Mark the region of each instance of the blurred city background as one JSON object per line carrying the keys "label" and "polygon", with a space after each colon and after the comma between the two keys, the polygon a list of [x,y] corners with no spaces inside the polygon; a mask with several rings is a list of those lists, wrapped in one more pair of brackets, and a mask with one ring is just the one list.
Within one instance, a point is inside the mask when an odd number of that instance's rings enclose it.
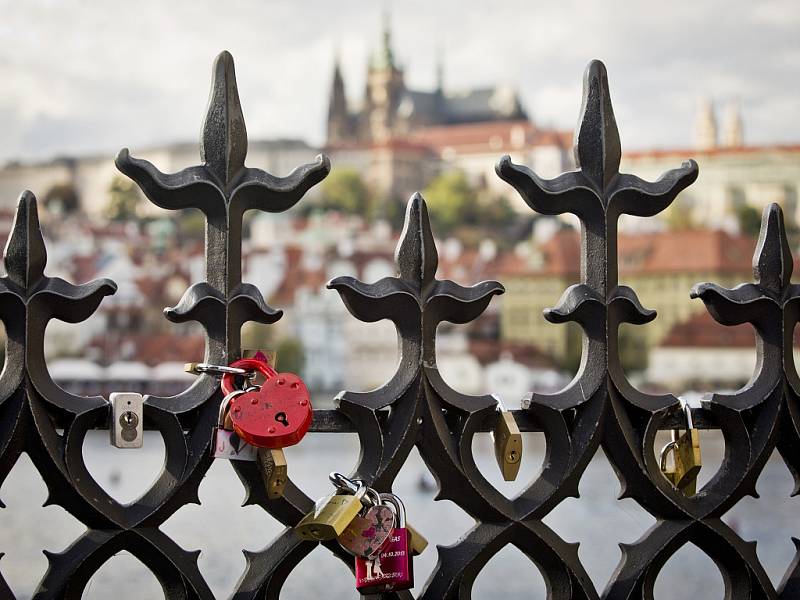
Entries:
{"label": "blurred city background", "polygon": [[[572,151],[573,124],[579,112],[581,71],[592,57],[606,61],[623,147],[622,170],[651,179],[693,157],[700,164],[700,178],[656,219],[622,218],[619,242],[619,275],[659,317],[648,326],[623,328],[621,346],[627,375],[639,388],[678,394],[737,388],[749,379],[756,361],[751,328],[721,327],[688,292],[694,282],[711,281],[729,287],[752,279],[752,257],[763,207],[775,201],[783,207],[794,252],[800,243],[800,128],[797,118],[800,10],[793,2],[736,3],[713,1],[665,5],[661,14],[621,2],[543,6],[513,1],[497,7],[473,3],[281,3],[138,3],[113,7],[96,3],[0,2],[0,72],[5,83],[0,99],[0,240],[10,231],[17,196],[25,188],[36,193],[48,251],[48,274],[77,283],[108,276],[120,286],[89,321],[78,326],[52,321],[46,335],[50,374],[62,385],[87,396],[124,390],[170,396],[192,383],[182,364],[203,359],[204,341],[200,327],[166,322],[161,309],[176,304],[188,285],[203,280],[203,216],[197,211],[167,212],[151,204],[112,164],[122,146],[169,173],[197,163],[199,132],[213,57],[224,48],[233,52],[249,139],[248,164],[281,176],[324,151],[332,160],[332,173],[289,213],[246,215],[242,272],[284,316],[275,326],[247,325],[242,347],[276,350],[280,369],[302,373],[317,407],[329,408],[338,390],[372,390],[390,377],[398,362],[394,325],[358,323],[325,283],[334,276],[351,275],[369,283],[395,273],[393,254],[407,198],[420,189],[427,201],[439,250],[439,276],[465,284],[496,278],[507,288],[479,320],[466,326],[440,327],[437,360],[445,380],[462,393],[498,393],[514,408],[527,391],[555,392],[569,381],[580,360],[581,338],[578,327],[548,324],[542,315],[579,276],[579,232],[573,219],[536,216],[493,171],[504,153],[548,178],[575,167]],[[600,591],[620,557],[615,542],[634,541],[654,520],[632,501],[615,502],[618,483],[601,451],[581,484],[582,500],[562,504],[549,522],[564,539],[583,541],[580,554]],[[59,550],[81,530],[60,508],[38,509],[43,486],[25,457],[0,490],[9,510],[0,511],[0,570],[22,597],[30,594],[47,564],[37,549]],[[278,530],[277,522],[249,507],[209,539],[192,532],[197,523],[186,517],[169,532],[187,547],[204,548],[200,566],[220,596],[228,595],[245,563],[240,548],[262,548]],[[728,523],[757,514],[743,537],[762,540],[758,551],[776,585],[793,555],[788,533],[791,481],[781,460],[771,460],[758,490],[774,506],[757,513],[756,501],[739,504]],[[163,444],[152,434],[141,452],[114,452],[101,437],[86,440],[95,475],[116,496],[131,502],[146,487],[163,458]],[[450,503],[425,514],[433,503],[421,460],[413,460],[399,481],[415,525],[428,519],[432,543],[450,544],[469,528],[469,519]],[[310,492],[326,493],[325,472],[352,468],[358,440],[313,436],[289,454],[292,471]],[[501,582],[508,598],[545,596],[541,579],[518,551],[507,549],[485,569],[474,596],[485,597]],[[200,492],[207,514],[230,514],[244,491],[227,464],[215,464]],[[98,575],[93,598],[106,597],[132,568],[146,585],[155,581],[133,558],[113,559]],[[663,572],[686,573],[687,598],[694,584],[723,593],[719,575],[708,583],[710,561],[697,551]],[[320,567],[307,592],[325,590],[329,575],[347,591],[350,574],[322,551],[313,552]],[[535,475],[541,463],[543,443],[531,433],[521,484]],[[706,431],[708,479],[724,453],[722,437]],[[44,510],[61,512],[46,539],[29,527]],[[433,545],[416,571],[418,592],[436,561]],[[480,464],[493,472],[490,441],[477,439]],[[303,584],[290,579],[284,596],[303,597]],[[609,529],[626,534],[607,544]],[[255,539],[252,518],[265,525]]]}

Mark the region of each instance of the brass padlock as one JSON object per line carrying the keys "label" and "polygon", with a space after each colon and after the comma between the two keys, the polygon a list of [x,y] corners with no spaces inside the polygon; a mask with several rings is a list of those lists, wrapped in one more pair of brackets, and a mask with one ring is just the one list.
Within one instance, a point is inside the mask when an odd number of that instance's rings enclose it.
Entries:
{"label": "brass padlock", "polygon": [[283,449],[278,449],[258,448],[257,453],[257,460],[259,467],[266,490],[268,499],[277,499],[283,496],[286,484],[288,480],[288,467]]}
{"label": "brass padlock", "polygon": [[411,551],[414,556],[421,554],[427,547],[429,543],[427,539],[417,530],[407,523],[406,527],[411,537]]}
{"label": "brass padlock", "polygon": [[[662,448],[660,459],[661,471],[673,485],[687,496],[692,496],[696,494],[697,486],[697,478],[702,466],[699,436],[699,431],[694,428],[690,407],[684,400],[680,399],[687,422],[687,429],[682,433],[678,430],[672,430],[672,440]],[[670,454],[672,455],[672,466],[667,465],[667,460]]]}
{"label": "brass padlock", "polygon": [[337,538],[355,518],[362,509],[362,502],[367,488],[361,481],[357,493],[335,493],[320,499],[315,504],[314,509],[305,515],[301,521],[295,526],[295,530],[302,539],[314,541],[325,541]]}
{"label": "brass padlock", "polygon": [[498,413],[492,433],[496,460],[505,481],[514,481],[518,474],[521,464],[523,446],[521,433],[511,412],[507,410],[499,396],[492,394],[496,401]]}

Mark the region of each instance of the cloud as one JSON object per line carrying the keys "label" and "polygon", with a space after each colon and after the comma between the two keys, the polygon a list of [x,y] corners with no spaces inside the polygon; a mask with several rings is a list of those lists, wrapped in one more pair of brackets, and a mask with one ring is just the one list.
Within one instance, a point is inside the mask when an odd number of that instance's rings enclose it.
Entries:
{"label": "cloud", "polygon": [[[379,43],[381,15],[374,3],[308,1],[259,3],[232,0],[223,4],[206,0],[121,2],[0,1],[0,76],[6,84],[0,98],[0,126],[4,132],[0,160],[82,152],[114,153],[120,146],[141,146],[197,137],[205,106],[212,59],[222,48],[233,52],[249,134],[254,138],[289,136],[322,142],[334,49],[339,49],[349,95],[357,99],[363,91],[367,52]],[[391,7],[395,48],[411,86],[433,87],[437,54],[444,57],[446,86],[456,89],[499,82],[515,84],[538,121],[572,128],[578,113],[581,73],[589,58],[602,58],[609,68],[612,92],[626,148],[689,144],[693,108],[701,95],[741,101],[749,142],[797,141],[800,135],[794,114],[800,97],[796,35],[799,19],[794,0],[761,3],[715,0],[670,2],[655,13],[652,4],[613,0],[587,3],[574,0],[550,3],[509,0],[496,6],[472,1],[445,0],[438,2],[409,0]]]}

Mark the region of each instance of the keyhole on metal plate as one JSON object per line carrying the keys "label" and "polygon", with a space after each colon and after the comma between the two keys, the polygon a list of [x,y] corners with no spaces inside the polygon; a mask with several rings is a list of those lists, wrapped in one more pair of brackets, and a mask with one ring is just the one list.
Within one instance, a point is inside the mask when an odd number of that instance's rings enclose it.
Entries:
{"label": "keyhole on metal plate", "polygon": [[280,423],[287,427],[289,426],[289,423],[286,414],[283,412],[278,412],[275,416],[275,420]]}

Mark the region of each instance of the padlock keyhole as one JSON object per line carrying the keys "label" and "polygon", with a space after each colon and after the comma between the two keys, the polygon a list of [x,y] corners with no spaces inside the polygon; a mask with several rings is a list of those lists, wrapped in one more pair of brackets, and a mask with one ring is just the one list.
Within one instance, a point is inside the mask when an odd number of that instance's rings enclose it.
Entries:
{"label": "padlock keyhole", "polygon": [[275,420],[280,423],[287,427],[289,426],[289,422],[288,420],[285,412],[278,412],[275,416]]}

